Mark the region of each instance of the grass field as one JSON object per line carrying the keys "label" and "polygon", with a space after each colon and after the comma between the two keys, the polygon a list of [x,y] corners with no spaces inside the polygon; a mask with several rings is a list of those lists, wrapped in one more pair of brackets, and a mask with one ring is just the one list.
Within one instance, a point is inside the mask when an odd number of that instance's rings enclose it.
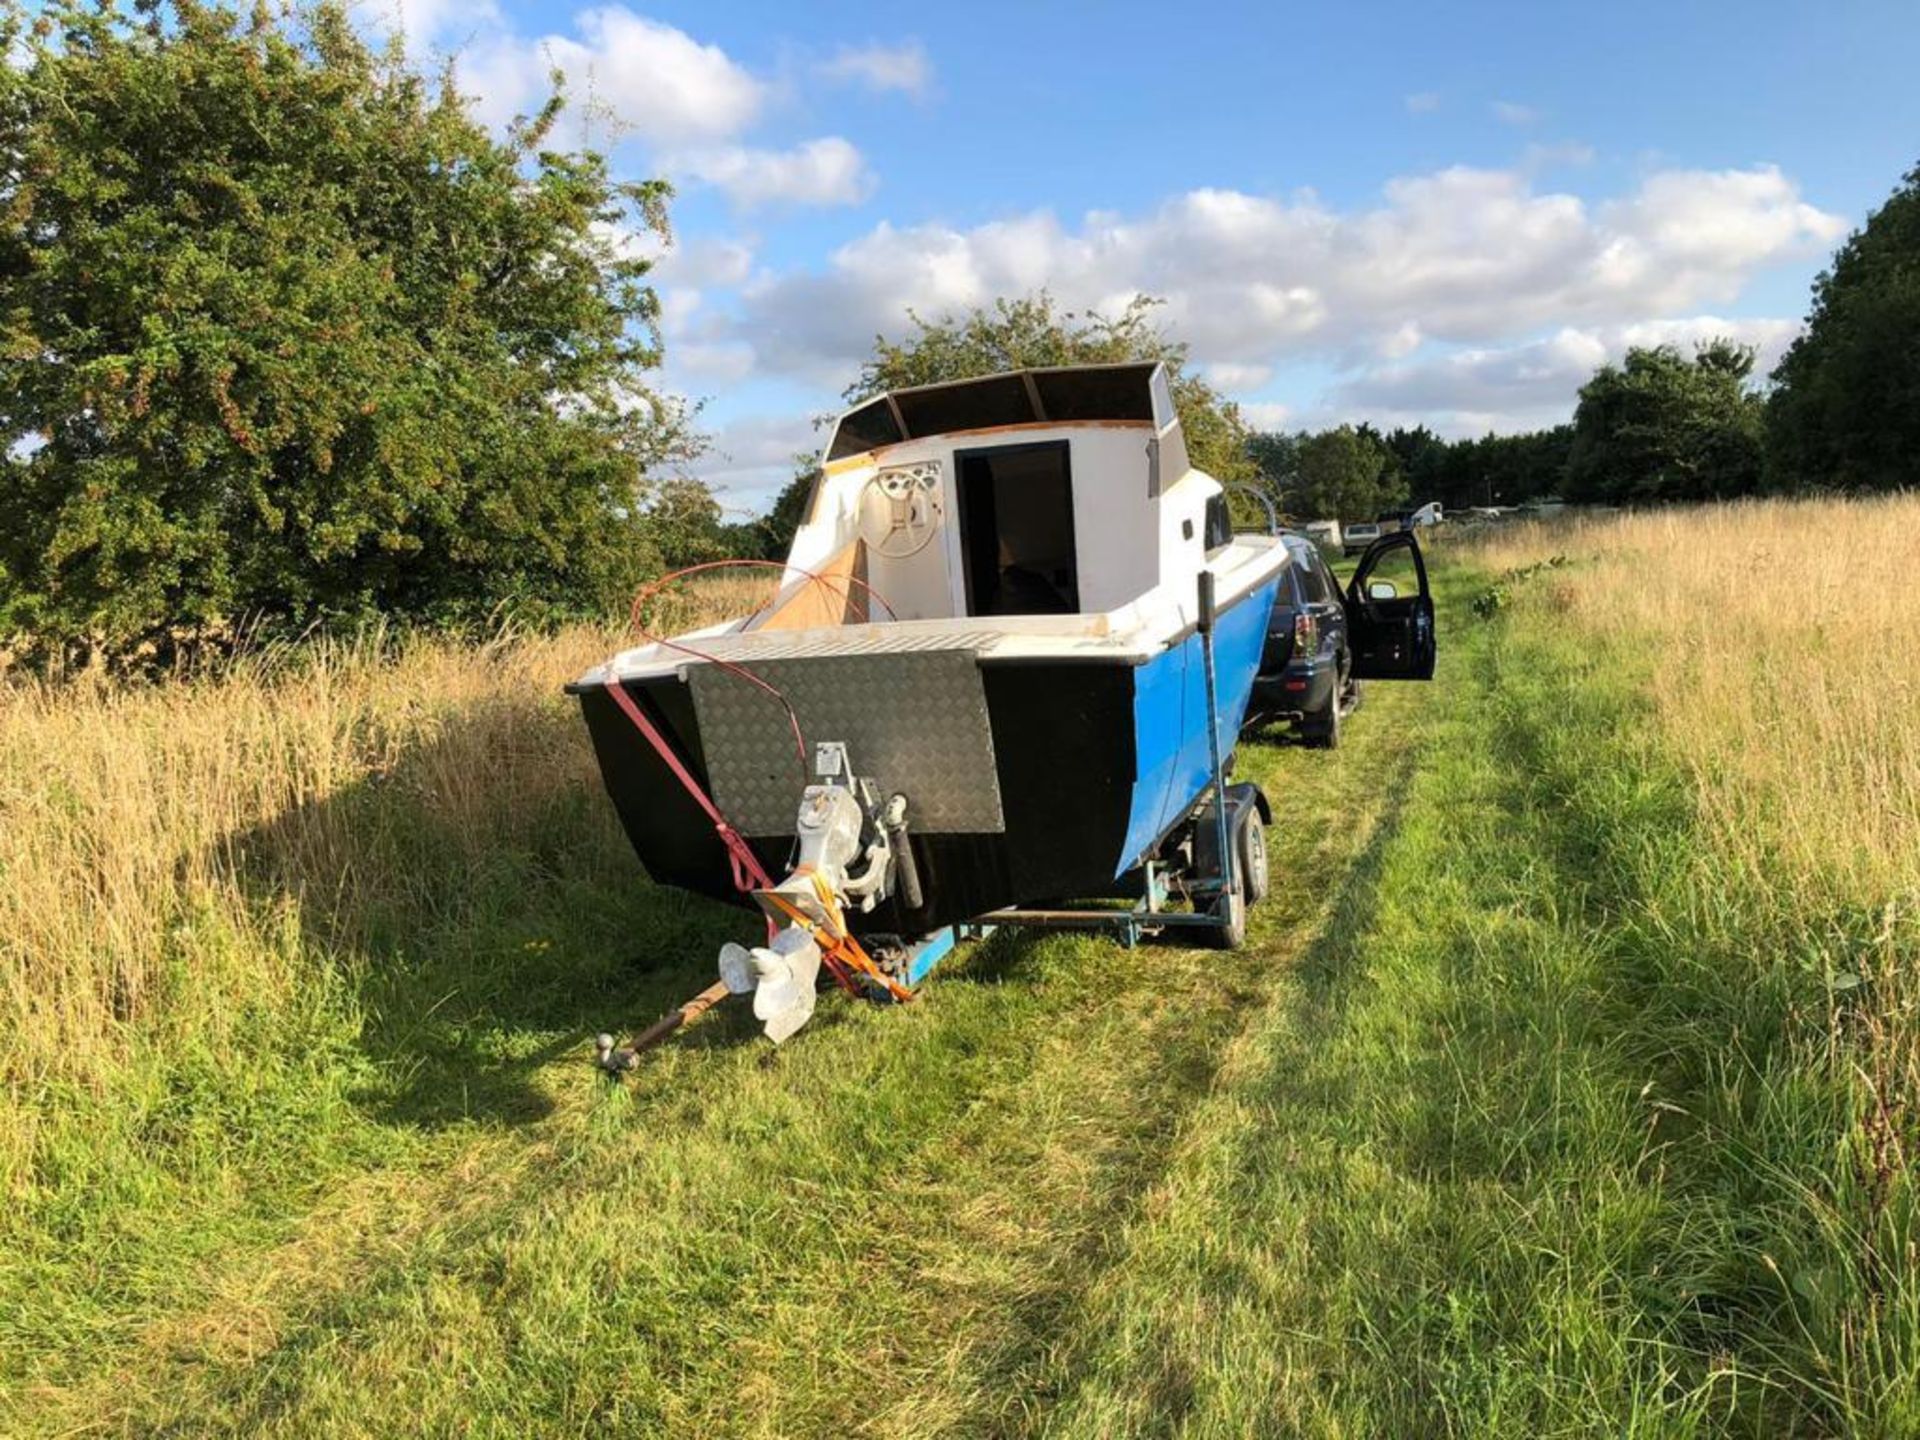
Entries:
{"label": "grass field", "polygon": [[1920,1107],[1920,654],[1907,613],[1907,545],[1920,502],[1746,506],[1442,542],[1441,674],[1432,686],[1375,686],[1335,754],[1248,742],[1240,766],[1275,798],[1274,887],[1241,954],[1001,935],[949,964],[914,1005],[891,1011],[831,999],[795,1042],[770,1052],[743,1013],[718,1012],[611,1090],[588,1067],[592,1031],[650,1017],[705,983],[738,914],[646,886],[606,805],[562,681],[609,647],[609,636],[507,637],[485,648],[390,643],[254,658],[235,673],[125,691],[87,679],[0,689],[0,1434],[1370,1435],[1906,1435],[1920,1433],[1920,1309],[1911,1154]]}

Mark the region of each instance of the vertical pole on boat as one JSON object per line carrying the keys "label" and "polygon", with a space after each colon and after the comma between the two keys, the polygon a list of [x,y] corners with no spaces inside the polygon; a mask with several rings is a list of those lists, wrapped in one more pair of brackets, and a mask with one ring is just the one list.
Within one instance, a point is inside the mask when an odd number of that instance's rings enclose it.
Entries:
{"label": "vertical pole on boat", "polygon": [[1231,849],[1226,802],[1224,766],[1220,740],[1215,658],[1214,654],[1215,578],[1211,571],[1203,568],[1198,575],[1198,628],[1203,658],[1209,748],[1215,795],[1214,800],[1217,849],[1221,862],[1224,893],[1230,896],[1236,891],[1235,874],[1237,866]]}

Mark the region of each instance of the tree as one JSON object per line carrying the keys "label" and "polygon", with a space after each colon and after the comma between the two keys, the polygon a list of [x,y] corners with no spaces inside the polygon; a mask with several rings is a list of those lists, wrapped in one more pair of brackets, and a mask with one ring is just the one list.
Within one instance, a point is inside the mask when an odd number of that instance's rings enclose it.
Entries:
{"label": "tree", "polygon": [[1751,493],[1759,484],[1763,455],[1761,402],[1748,386],[1755,352],[1722,339],[1700,346],[1690,360],[1672,346],[1630,349],[1621,365],[1604,364],[1580,391],[1566,473],[1569,499],[1637,502],[1720,499]]}
{"label": "tree", "polygon": [[644,510],[648,537],[664,565],[677,568],[719,559],[735,554],[739,549],[717,501],[708,486],[692,478],[672,477],[652,487]]}
{"label": "tree", "polygon": [[793,457],[795,473],[776,498],[769,512],[760,521],[760,554],[766,559],[785,560],[793,538],[804,518],[816,485],[822,474],[818,454],[800,453]]}
{"label": "tree", "polygon": [[1136,295],[1117,317],[1060,310],[1051,295],[1045,292],[930,321],[908,312],[917,333],[896,341],[877,335],[874,354],[842,397],[850,407],[888,390],[955,380],[1017,368],[1159,360],[1168,367],[1171,390],[1192,464],[1224,483],[1251,480],[1256,473],[1247,453],[1248,432],[1237,406],[1224,398],[1203,379],[1186,371],[1187,347],[1171,340],[1151,323],[1157,300]]}
{"label": "tree", "polygon": [[1914,168],[1890,198],[1839,249],[1829,267],[1816,280],[1807,328],[1773,372],[1774,390],[1767,408],[1770,488],[1827,487],[1854,490],[1884,490],[1913,485],[1920,474],[1920,169]]}
{"label": "tree", "polygon": [[1405,493],[1421,504],[1436,500],[1453,504],[1445,493],[1445,471],[1449,448],[1448,443],[1422,424],[1412,429],[1400,427],[1382,437],[1382,443],[1404,481]]}
{"label": "tree", "polygon": [[648,390],[644,373],[659,360],[656,299],[622,236],[666,232],[664,183],[617,183],[599,156],[548,150],[560,96],[498,142],[468,116],[451,70],[432,81],[411,70],[398,49],[370,52],[335,2],[283,19],[262,3],[249,18],[193,0],[147,0],[130,15],[114,5],[48,0],[30,25],[20,0],[0,0],[0,40],[15,63],[0,68],[0,406],[7,458],[0,498],[0,629],[117,652],[215,632],[247,612],[296,622],[375,611],[440,619],[479,615],[505,600],[548,609],[598,609],[620,598],[658,558],[646,518],[658,468],[692,449],[684,411]]}
{"label": "tree", "polygon": [[1292,463],[1289,472],[1269,477],[1282,508],[1297,518],[1370,519],[1405,497],[1404,479],[1384,444],[1370,427],[1344,426],[1291,438],[1285,446],[1273,444],[1274,437],[1263,437],[1255,450],[1271,459],[1284,456]]}

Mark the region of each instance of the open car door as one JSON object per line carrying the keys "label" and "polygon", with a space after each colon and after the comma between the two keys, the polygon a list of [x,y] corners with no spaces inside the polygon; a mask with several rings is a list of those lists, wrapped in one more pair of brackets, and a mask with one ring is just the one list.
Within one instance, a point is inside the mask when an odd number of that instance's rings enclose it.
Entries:
{"label": "open car door", "polygon": [[[1348,640],[1354,679],[1431,679],[1436,657],[1434,610],[1421,550],[1413,530],[1384,534],[1366,549],[1343,598],[1348,624]],[[1402,593],[1402,585],[1376,575],[1383,560],[1399,561],[1410,558],[1414,593]],[[1396,556],[1395,551],[1409,550],[1410,557]]]}

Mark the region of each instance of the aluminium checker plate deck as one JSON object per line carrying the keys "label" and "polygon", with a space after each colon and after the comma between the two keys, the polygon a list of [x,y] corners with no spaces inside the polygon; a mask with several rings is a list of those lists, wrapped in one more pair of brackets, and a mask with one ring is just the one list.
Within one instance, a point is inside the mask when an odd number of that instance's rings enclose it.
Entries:
{"label": "aluminium checker plate deck", "polygon": [[[907,795],[910,825],[921,833],[1001,833],[1005,828],[989,717],[976,655],[972,649],[859,651],[852,648],[839,652],[753,660],[751,672],[788,699],[808,745],[827,740],[844,741],[857,773],[872,778],[882,793]],[[790,836],[802,789],[811,777],[798,763],[786,712],[772,696],[720,665],[693,663],[686,667],[714,802],[743,835],[759,838]]]}

